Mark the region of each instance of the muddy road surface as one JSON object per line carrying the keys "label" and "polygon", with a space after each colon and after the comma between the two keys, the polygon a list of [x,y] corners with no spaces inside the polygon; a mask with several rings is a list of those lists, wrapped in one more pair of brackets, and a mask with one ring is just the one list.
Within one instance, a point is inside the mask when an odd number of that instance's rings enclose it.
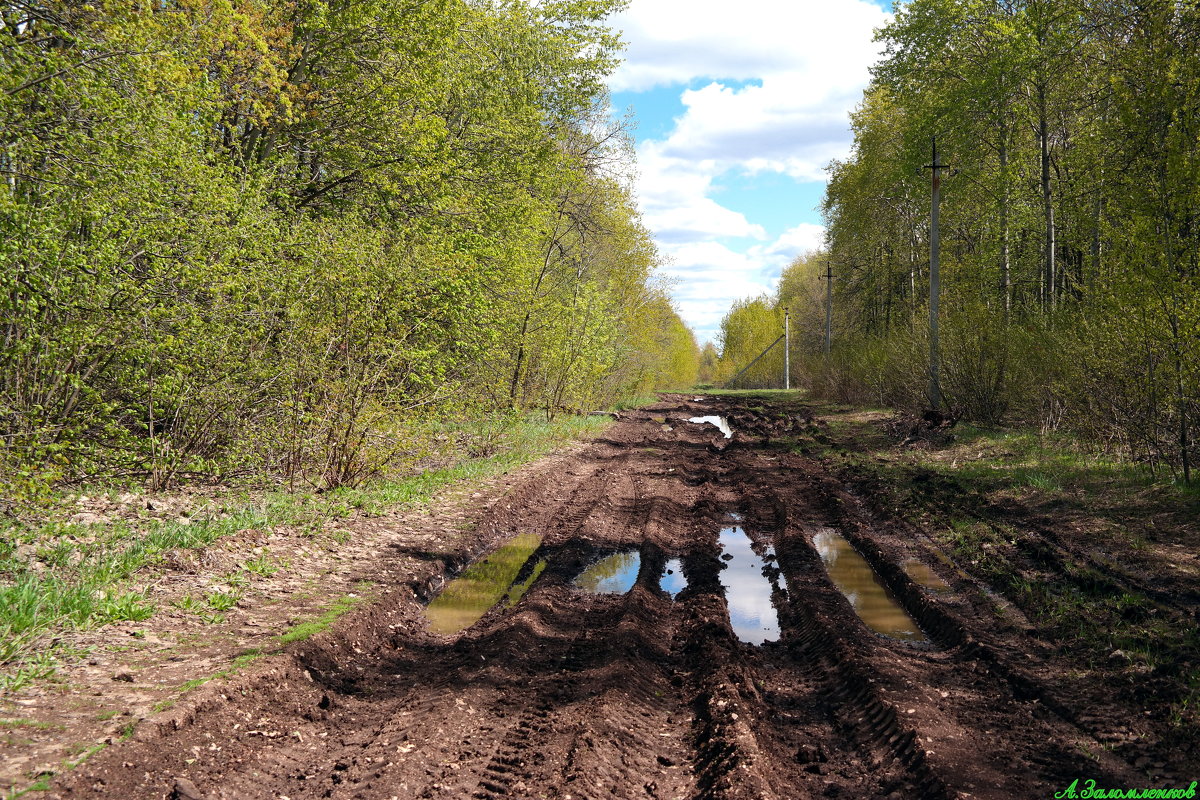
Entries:
{"label": "muddy road surface", "polygon": [[[780,437],[822,428],[798,401],[761,404],[686,395],[626,414],[600,438],[548,461],[496,497],[481,497],[451,546],[423,546],[418,525],[405,546],[378,555],[382,600],[240,677],[207,686],[59,781],[52,793],[62,797],[177,798],[1001,798],[1050,797],[1078,778],[1118,787],[1163,785],[1182,776],[1148,773],[1136,743],[1117,747],[1111,735],[1129,709],[1082,709],[1051,687],[1044,644],[997,616],[994,601],[964,573],[939,560],[917,532],[870,514],[867,503],[809,459],[779,445]],[[686,421],[699,416],[722,416],[733,429],[729,439],[713,424]]]}

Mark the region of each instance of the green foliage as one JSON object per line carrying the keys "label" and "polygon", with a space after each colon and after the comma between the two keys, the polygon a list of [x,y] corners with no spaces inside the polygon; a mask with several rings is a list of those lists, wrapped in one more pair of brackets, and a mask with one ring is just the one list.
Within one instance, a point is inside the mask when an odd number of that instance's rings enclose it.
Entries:
{"label": "green foliage", "polygon": [[[989,423],[1016,418],[1048,430],[1066,429],[1187,481],[1200,453],[1200,225],[1200,34],[1200,8],[1163,1],[1127,8],[1086,0],[1046,0],[1017,4],[964,0],[916,0],[897,9],[894,21],[878,33],[885,52],[852,123],[856,144],[849,159],[833,163],[825,203],[828,253],[800,260],[784,274],[776,304],[792,307],[799,339],[793,362],[798,381],[827,396],[920,409],[927,405],[931,138],[954,171],[943,178],[941,212],[941,382],[945,401],[954,414]],[[824,291],[814,267],[828,260],[834,273],[834,352],[824,357],[815,334],[824,321]]]}
{"label": "green foliage", "polygon": [[767,297],[736,301],[723,320],[719,334],[721,354],[715,374],[718,383],[724,384],[733,379],[745,368],[746,372],[737,378],[737,388],[781,388],[784,356],[782,341],[757,362],[752,363],[783,334],[783,313],[780,306]]}
{"label": "green foliage", "polygon": [[220,612],[228,611],[236,606],[240,599],[240,594],[236,592],[228,592],[221,590],[216,590],[209,592],[205,599],[207,605],[215,611]]}
{"label": "green foliage", "polygon": [[47,501],[51,486],[64,481],[134,479],[160,488],[182,480],[254,476],[325,490],[409,470],[439,454],[442,423],[502,408],[586,409],[654,388],[691,382],[695,345],[651,276],[659,259],[628,195],[631,143],[608,122],[604,78],[616,63],[618,40],[604,22],[619,0],[480,4],[457,0],[374,0],[338,4],[248,0],[218,3],[184,0],[159,13],[138,3],[41,0],[0,7],[0,322],[0,496],[9,511]]}

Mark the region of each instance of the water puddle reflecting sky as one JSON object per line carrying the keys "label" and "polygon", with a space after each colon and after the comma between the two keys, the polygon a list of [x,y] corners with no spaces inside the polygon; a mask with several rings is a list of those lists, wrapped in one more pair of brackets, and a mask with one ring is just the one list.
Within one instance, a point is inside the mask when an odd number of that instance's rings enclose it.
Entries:
{"label": "water puddle reflecting sky", "polygon": [[689,423],[704,424],[711,424],[717,427],[724,435],[726,439],[731,438],[732,432],[727,420],[723,417],[719,416],[702,416],[689,418]]}
{"label": "water puddle reflecting sky", "polygon": [[722,551],[722,560],[725,566],[720,575],[720,580],[726,591],[726,599],[732,628],[740,640],[755,645],[778,639],[780,633],[778,616],[772,601],[773,587],[785,588],[784,579],[774,567],[774,552],[768,547],[765,554],[770,564],[765,563],[753,549],[749,538],[740,527],[727,527],[720,532],[719,541]]}
{"label": "water puddle reflecting sky", "polygon": [[689,584],[683,572],[682,561],[676,557],[667,561],[663,574],[660,580],[660,588],[669,594],[674,598]]}
{"label": "water puddle reflecting sky", "polygon": [[574,585],[586,591],[597,594],[608,593],[622,594],[629,591],[636,581],[640,567],[640,555],[636,550],[610,554],[586,568],[581,574],[574,579]]}
{"label": "water puddle reflecting sky", "polygon": [[532,575],[519,586],[512,585],[522,567],[540,544],[541,537],[533,534],[523,534],[515,537],[484,559],[471,565],[460,575],[449,583],[441,593],[426,607],[425,612],[433,631],[444,634],[456,633],[475,623],[490,609],[508,596],[510,606],[514,604],[533,582],[544,567],[544,561],[535,568]]}
{"label": "water puddle reflecting sky", "polygon": [[927,638],[913,619],[888,592],[872,568],[844,537],[830,529],[821,529],[812,540],[833,582],[847,598],[855,611],[869,628],[877,632],[906,641],[927,641]]}

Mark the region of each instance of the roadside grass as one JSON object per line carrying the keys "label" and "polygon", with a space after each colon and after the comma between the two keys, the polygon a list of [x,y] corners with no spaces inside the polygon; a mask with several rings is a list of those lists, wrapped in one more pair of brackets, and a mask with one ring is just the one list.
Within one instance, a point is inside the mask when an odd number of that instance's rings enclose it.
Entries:
{"label": "roadside grass", "polygon": [[[280,644],[285,645],[299,641],[303,641],[327,629],[339,618],[355,608],[364,600],[363,596],[356,592],[336,599],[325,612],[315,619],[296,624],[279,637]],[[359,587],[360,591],[369,585],[360,583]]]}
{"label": "roadside grass", "polygon": [[175,688],[173,696],[153,705],[153,711],[157,713],[173,707],[183,695],[208,683],[213,680],[231,677],[260,658],[276,653],[288,644],[305,640],[328,629],[338,619],[369,599],[372,586],[370,582],[361,581],[355,585],[356,592],[335,598],[320,615],[312,619],[297,623],[276,638],[273,643],[265,647],[248,649],[234,658],[227,667],[209,675],[189,680]]}
{"label": "roadside grass", "polygon": [[1162,490],[1165,499],[1173,499],[1186,504],[1200,502],[1200,485],[1187,486],[1174,477],[1152,472],[1142,465],[1118,458],[1097,448],[1084,445],[1069,435],[1056,433],[1044,434],[1028,430],[997,429],[961,424],[954,429],[956,439],[953,445],[929,456],[928,461],[935,466],[950,462],[950,468],[958,478],[975,482],[985,489],[1004,486],[1027,487],[1048,493],[1092,492],[1123,500],[1128,496],[1148,491]]}
{"label": "roadside grass", "polygon": [[[14,800],[33,792],[46,792],[51,790],[54,777],[58,774],[72,770],[81,765],[94,755],[107,747],[108,743],[77,743],[67,750],[73,756],[62,760],[60,770],[42,773],[31,784],[19,788],[15,787],[9,790],[5,796],[5,800]],[[124,730],[120,740],[123,741],[132,735],[133,729],[131,724]]]}
{"label": "roadside grass", "polygon": [[58,723],[53,723],[21,718],[13,719],[0,719],[0,730],[23,728],[30,728],[38,730],[62,730],[66,727]]}
{"label": "roadside grass", "polygon": [[1016,547],[1018,534],[994,522],[973,519],[956,521],[935,536],[951,553],[953,560],[979,577],[1000,594],[1012,601],[1081,671],[1080,675],[1112,669],[1126,670],[1154,684],[1154,703],[1163,707],[1167,734],[1182,744],[1200,737],[1200,667],[1195,659],[1200,650],[1200,631],[1192,624],[1169,616],[1150,598],[1135,589],[1124,589],[1087,564],[1064,560],[1055,570],[1030,569],[1027,557]]}
{"label": "roadside grass", "polygon": [[857,424],[841,407],[817,407],[830,416],[828,429],[838,444],[822,448],[809,437],[797,437],[792,446],[810,453],[816,448],[833,469],[856,483],[877,502],[926,528],[958,568],[969,572],[1015,606],[1086,673],[1118,669],[1156,678],[1156,702],[1166,709],[1170,730],[1181,740],[1200,734],[1200,671],[1195,656],[1200,650],[1200,630],[1160,608],[1153,598],[1107,576],[1088,561],[1055,551],[1033,531],[1025,531],[995,509],[1013,499],[1045,519],[1068,518],[1086,521],[1090,543],[1118,554],[1125,548],[1138,552],[1148,546],[1141,524],[1151,516],[1182,526],[1200,517],[1200,486],[1186,486],[1061,435],[960,424],[953,429],[954,440],[902,448],[876,423]]}
{"label": "roadside grass", "polygon": [[654,394],[647,394],[624,399],[614,404],[613,410],[618,411],[623,411],[638,408],[658,402],[658,397]]}
{"label": "roadside grass", "polygon": [[[138,573],[158,563],[169,551],[199,549],[244,530],[286,526],[317,536],[327,521],[427,502],[441,489],[456,483],[489,477],[540,457],[565,441],[593,435],[611,423],[609,418],[584,416],[547,419],[533,413],[518,418],[509,415],[487,455],[462,458],[446,466],[395,479],[326,492],[238,492],[210,502],[182,520],[115,520],[109,523],[81,524],[65,521],[76,493],[62,495],[49,513],[37,521],[7,519],[0,523],[0,697],[54,676],[60,659],[73,656],[51,642],[53,632],[97,627],[120,621],[144,621],[157,610],[137,581]],[[267,576],[280,567],[263,556],[247,562],[237,575],[224,577],[230,591],[215,591],[200,599],[188,596],[176,602],[215,623],[239,601],[252,576]],[[108,487],[88,487],[83,491],[94,495],[112,492]]]}
{"label": "roadside grass", "polygon": [[807,397],[807,390],[799,389],[732,389],[712,387],[705,388],[701,387],[695,387],[681,394],[692,394],[696,396],[711,396],[734,397],[749,399],[779,400],[784,399],[803,399]]}

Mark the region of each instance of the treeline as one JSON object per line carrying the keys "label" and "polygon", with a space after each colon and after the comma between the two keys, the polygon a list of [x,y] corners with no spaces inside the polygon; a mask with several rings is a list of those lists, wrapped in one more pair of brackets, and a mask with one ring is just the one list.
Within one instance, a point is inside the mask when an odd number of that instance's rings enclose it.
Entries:
{"label": "treeline", "polygon": [[328,487],[355,483],[390,464],[412,464],[459,433],[445,421],[499,409],[589,409],[650,388],[690,383],[700,357],[694,341],[651,274],[659,258],[627,191],[631,147],[607,118],[603,79],[616,63],[619,42],[604,22],[618,0],[477,1],[467,0],[17,0],[0,5],[0,495],[14,499],[61,480],[143,478],[160,487],[180,478],[255,474]]}
{"label": "treeline", "polygon": [[803,372],[824,392],[910,408],[926,405],[931,139],[952,169],[942,181],[942,383],[948,407],[975,420],[1017,419],[1072,431],[1187,478],[1196,463],[1200,393],[1200,5],[1163,0],[1135,4],[1102,0],[915,0],[898,8],[894,22],[879,33],[887,49],[853,122],[855,148],[849,160],[833,163],[826,201],[828,253],[794,267],[808,276],[809,316],[823,321],[823,287],[815,281],[825,256],[833,262],[835,332],[832,359],[808,359]]}
{"label": "treeline", "polygon": [[[716,384],[741,389],[777,389],[784,387],[785,343],[790,343],[790,385],[794,388],[809,388],[832,395],[844,386],[832,383],[833,374],[824,355],[827,253],[813,252],[798,256],[784,271],[774,294],[735,301],[721,322],[718,338],[720,350],[709,342],[701,353],[701,378],[708,377]],[[784,341],[785,318],[790,335]],[[837,380],[846,381],[848,376],[837,374]]]}

